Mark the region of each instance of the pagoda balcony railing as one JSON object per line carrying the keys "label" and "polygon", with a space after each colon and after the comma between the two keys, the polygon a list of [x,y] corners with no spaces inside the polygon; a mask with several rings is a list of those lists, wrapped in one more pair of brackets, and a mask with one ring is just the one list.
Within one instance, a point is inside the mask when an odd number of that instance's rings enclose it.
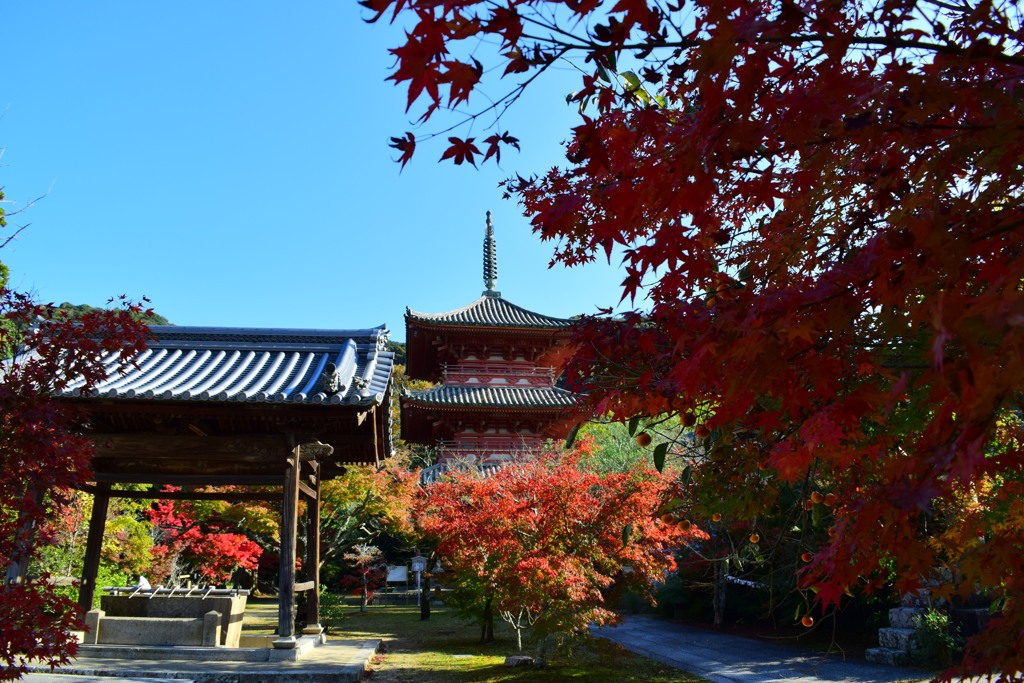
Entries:
{"label": "pagoda balcony railing", "polygon": [[442,365],[442,382],[446,384],[465,384],[475,380],[483,384],[489,384],[496,380],[505,380],[510,385],[514,385],[521,380],[527,380],[530,386],[553,386],[555,378],[554,367],[540,367],[518,363],[504,363],[489,361],[490,362],[472,363],[465,362],[454,365]]}
{"label": "pagoda balcony railing", "polygon": [[513,459],[519,456],[535,454],[544,450],[544,440],[540,439],[496,439],[483,439],[468,441],[438,441],[438,458],[442,461],[463,461],[473,458],[478,462],[482,462],[496,455],[508,456]]}

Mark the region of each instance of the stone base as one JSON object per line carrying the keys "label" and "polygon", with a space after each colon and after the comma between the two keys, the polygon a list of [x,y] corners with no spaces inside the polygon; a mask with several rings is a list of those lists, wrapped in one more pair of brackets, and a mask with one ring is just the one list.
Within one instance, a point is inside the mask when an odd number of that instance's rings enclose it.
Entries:
{"label": "stone base", "polygon": [[[298,661],[320,644],[320,637],[304,636],[296,639],[294,648],[281,650],[270,647],[242,647],[236,648],[214,647],[105,645],[80,645],[77,656],[83,658],[109,658],[131,660],[174,660],[224,662],[278,662]],[[265,636],[269,639],[276,639],[278,636]]]}
{"label": "stone base", "polygon": [[76,657],[84,659],[94,658],[148,661],[162,661],[175,660],[221,662],[268,662],[270,649],[249,647],[243,648],[169,646],[88,645],[80,645]]}
{"label": "stone base", "polygon": [[213,610],[198,618],[144,617],[129,617],[107,616],[103,610],[90,610],[86,616],[86,631],[84,637],[84,643],[95,645],[102,644],[136,646],[152,645],[157,646],[198,646],[215,647],[221,643],[221,614]]}

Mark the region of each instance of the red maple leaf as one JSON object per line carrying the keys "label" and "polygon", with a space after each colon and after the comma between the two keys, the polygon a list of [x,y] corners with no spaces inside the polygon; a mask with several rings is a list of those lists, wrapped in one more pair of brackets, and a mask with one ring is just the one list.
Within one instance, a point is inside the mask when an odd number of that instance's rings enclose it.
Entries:
{"label": "red maple leaf", "polygon": [[448,138],[450,145],[440,158],[441,162],[447,159],[452,159],[456,165],[460,165],[466,161],[475,167],[476,165],[474,156],[481,153],[474,143],[474,138],[461,139],[453,136]]}

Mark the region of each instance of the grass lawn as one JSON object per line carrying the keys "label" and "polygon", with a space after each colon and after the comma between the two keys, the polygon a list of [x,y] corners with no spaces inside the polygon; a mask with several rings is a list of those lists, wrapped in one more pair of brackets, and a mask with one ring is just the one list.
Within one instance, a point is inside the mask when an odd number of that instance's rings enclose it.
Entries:
{"label": "grass lawn", "polygon": [[242,626],[242,632],[248,634],[277,634],[278,620],[278,604],[276,598],[249,598],[246,603]]}
{"label": "grass lawn", "polygon": [[[617,645],[601,639],[589,639],[569,653],[555,653],[544,670],[528,667],[508,668],[503,665],[506,656],[516,654],[514,632],[502,621],[495,622],[496,643],[480,644],[478,626],[458,618],[451,609],[433,608],[430,621],[420,622],[418,607],[412,606],[370,606],[365,614],[351,608],[335,638],[381,638],[384,642],[383,653],[374,659],[370,680],[376,683],[411,682],[423,683],[494,682],[530,683],[540,681],[698,683],[704,679],[633,654]],[[533,654],[528,649],[522,654]]]}

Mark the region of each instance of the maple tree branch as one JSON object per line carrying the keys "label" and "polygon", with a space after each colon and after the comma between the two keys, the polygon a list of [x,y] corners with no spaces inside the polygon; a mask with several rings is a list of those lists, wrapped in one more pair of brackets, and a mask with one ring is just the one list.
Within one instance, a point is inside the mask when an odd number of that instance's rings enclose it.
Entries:
{"label": "maple tree branch", "polygon": [[[572,39],[571,41],[559,40],[551,36],[541,36],[523,33],[523,37],[542,44],[554,45],[563,48],[563,52],[576,51],[598,53],[610,51],[647,51],[663,49],[690,49],[700,47],[705,41],[688,39],[633,42],[618,44],[604,43],[589,35],[574,34],[557,27],[546,25],[542,22],[523,16],[524,20],[548,29]],[[972,48],[965,48],[952,43],[940,43],[918,39],[912,39],[889,36],[855,36],[847,41],[849,47],[860,47],[871,46],[898,49],[913,49],[954,56],[973,57]],[[841,37],[822,33],[800,33],[785,35],[760,35],[749,40],[753,44],[768,44],[791,45],[816,44],[825,45]],[[986,52],[980,57],[1011,65],[1024,65],[1024,55],[1016,55],[1003,52]]]}
{"label": "maple tree branch", "polygon": [[[38,202],[46,197],[48,192],[30,201],[20,208],[10,211],[6,211],[1,215],[5,219],[9,219],[31,208]],[[32,223],[28,223],[23,225],[19,226],[0,243],[0,250],[9,244],[23,231],[29,227]],[[0,191],[0,203],[13,203],[3,199],[3,193]]]}
{"label": "maple tree branch", "polygon": [[25,224],[18,227],[0,243],[0,249],[4,248],[10,243],[24,230],[32,224]]}

